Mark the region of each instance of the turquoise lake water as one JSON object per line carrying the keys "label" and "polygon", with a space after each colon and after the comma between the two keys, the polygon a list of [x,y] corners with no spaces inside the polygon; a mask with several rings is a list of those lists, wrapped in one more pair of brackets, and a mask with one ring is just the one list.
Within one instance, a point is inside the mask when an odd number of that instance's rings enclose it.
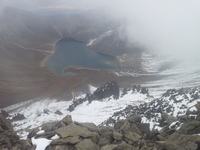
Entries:
{"label": "turquoise lake water", "polygon": [[67,68],[72,67],[81,67],[95,69],[115,69],[119,68],[119,64],[117,58],[113,56],[99,53],[92,51],[87,48],[86,43],[81,42],[71,38],[64,38],[57,42],[55,47],[56,49],[53,55],[48,58],[44,63],[55,75],[60,76],[71,76],[76,75],[75,73],[71,72],[64,72]]}

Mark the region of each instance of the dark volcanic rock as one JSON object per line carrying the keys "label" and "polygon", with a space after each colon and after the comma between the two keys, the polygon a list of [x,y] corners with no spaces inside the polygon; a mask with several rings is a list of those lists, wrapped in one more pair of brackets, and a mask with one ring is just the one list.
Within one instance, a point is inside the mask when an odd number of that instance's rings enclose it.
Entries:
{"label": "dark volcanic rock", "polygon": [[90,103],[95,100],[99,100],[100,101],[105,98],[110,98],[108,97],[113,96],[114,99],[118,99],[119,97],[119,86],[117,81],[112,81],[108,82],[103,86],[94,91],[93,94],[88,94],[84,97],[86,98],[81,98],[74,101],[73,100],[73,104],[68,107],[69,112],[70,111],[73,111],[76,107],[86,101],[88,101]]}
{"label": "dark volcanic rock", "polygon": [[55,113],[55,114],[62,115],[64,114],[60,111],[58,109]]}
{"label": "dark volcanic rock", "polygon": [[43,113],[48,115],[50,112],[50,110],[46,109],[45,110],[44,108]]}
{"label": "dark volcanic rock", "polygon": [[18,120],[22,120],[26,118],[25,117],[23,114],[16,113],[18,114],[15,114],[15,115],[12,119],[16,121]]}
{"label": "dark volcanic rock", "polygon": [[100,100],[104,98],[106,98],[112,96],[113,96],[114,99],[118,99],[119,97],[119,86],[117,81],[112,81],[107,83],[104,85],[105,86],[98,88],[95,92],[94,90],[93,97],[96,98],[98,100]]}

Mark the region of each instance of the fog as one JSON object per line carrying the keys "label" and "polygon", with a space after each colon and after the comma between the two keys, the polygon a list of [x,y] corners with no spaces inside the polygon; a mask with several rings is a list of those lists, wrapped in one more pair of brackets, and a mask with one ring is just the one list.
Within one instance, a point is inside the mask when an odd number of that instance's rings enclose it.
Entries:
{"label": "fog", "polygon": [[119,1],[109,7],[110,14],[116,18],[123,18],[126,22],[126,31],[130,41],[134,43],[139,45],[144,46],[148,49],[178,55],[181,57],[188,57],[188,55],[194,55],[199,51],[200,45],[199,38],[200,40],[200,2],[195,0],[159,0],[130,0],[125,1]]}
{"label": "fog", "polygon": [[28,10],[36,9],[40,7],[44,7],[53,6],[50,8],[61,6],[69,6],[78,8],[101,9],[103,13],[117,20],[123,21],[122,25],[125,29],[127,37],[132,44],[136,44],[149,50],[156,51],[169,54],[174,54],[180,57],[186,57],[190,56],[195,55],[199,52],[200,46],[200,2],[197,0],[116,0],[60,0],[0,0],[0,7],[11,6],[20,8]]}

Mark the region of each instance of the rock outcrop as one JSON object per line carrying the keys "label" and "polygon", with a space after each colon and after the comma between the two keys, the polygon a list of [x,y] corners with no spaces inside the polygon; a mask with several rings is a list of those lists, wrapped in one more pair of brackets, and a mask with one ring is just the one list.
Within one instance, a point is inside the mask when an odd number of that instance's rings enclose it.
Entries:
{"label": "rock outcrop", "polygon": [[[8,120],[1,117],[0,127],[1,135],[1,148],[14,150],[23,149],[34,150],[35,146],[30,141],[44,139],[48,140],[50,144],[47,146],[45,150],[67,150],[65,149],[74,150],[196,150],[200,149],[200,121],[199,117],[200,111],[199,100],[200,92],[198,88],[194,88],[192,89],[182,89],[178,90],[172,89],[165,92],[161,98],[155,99],[148,103],[144,103],[139,106],[130,106],[119,112],[117,112],[105,122],[98,126],[92,123],[82,123],[73,121],[71,115],[68,115],[60,121],[46,124],[42,126],[41,130],[38,128],[29,133],[27,141],[18,140],[20,139],[14,132]],[[113,96],[113,95],[117,90],[116,85],[114,81],[113,82],[109,82],[103,86],[105,88],[100,88],[93,93],[98,93],[94,95],[96,101],[99,95]],[[125,93],[138,92],[149,96],[148,89],[138,86],[134,86],[131,88],[122,90],[122,94],[118,95],[118,97],[122,97],[127,94]],[[106,88],[108,90],[103,94],[99,94],[99,92],[104,92]],[[89,102],[87,98],[88,104]]]}
{"label": "rock outcrop", "polygon": [[[153,126],[150,128],[163,128],[164,126],[168,127],[172,122],[178,121],[180,123],[179,124],[187,122],[195,119],[198,120],[199,108],[199,104],[200,100],[198,98],[200,94],[200,92],[199,88],[193,88],[191,89],[178,89],[180,90],[171,89],[167,91],[159,98],[153,100],[149,103],[145,103],[138,106],[134,106],[128,105],[125,109],[114,113],[112,117],[111,117],[106,121],[101,124],[104,125],[110,125],[114,124],[121,118],[126,118],[131,116],[135,114],[140,114],[142,117],[142,121],[145,122],[151,122]],[[146,89],[141,90],[144,92],[145,91],[148,95],[148,90]]]}
{"label": "rock outcrop", "polygon": [[117,81],[111,81],[109,82],[108,82],[103,86],[94,91],[93,94],[88,94],[84,97],[86,98],[81,98],[73,101],[73,105],[72,103],[68,108],[69,111],[73,111],[76,107],[84,102],[88,101],[90,104],[93,100],[97,100],[100,101],[104,99],[105,98],[107,98],[113,96],[114,99],[118,99],[119,97],[119,86]]}
{"label": "rock outcrop", "polygon": [[[198,150],[200,147],[200,135],[192,134],[197,132],[195,128],[190,128],[190,133],[185,134],[182,130],[182,129],[175,131],[172,133],[167,130],[160,130],[162,131],[154,130],[150,131],[150,124],[146,123],[142,123],[142,117],[136,114],[122,121],[120,120],[116,123],[114,127],[106,126],[101,126],[97,127],[97,126],[91,123],[87,123],[69,122],[69,124],[63,124],[63,120],[57,123],[64,125],[58,128],[52,125],[52,130],[41,134],[37,134],[34,138],[46,138],[52,140],[49,146],[47,146],[45,150],[67,150],[65,149],[74,150],[180,150]],[[53,139],[51,138],[57,134],[58,139]],[[187,126],[187,123],[182,125],[182,127]],[[71,118],[71,116],[67,116],[64,118]],[[47,134],[52,136],[46,136]],[[195,121],[193,120],[191,123]]]}
{"label": "rock outcrop", "polygon": [[9,120],[5,119],[0,113],[0,149],[3,150],[33,150],[35,149],[35,145],[34,147],[29,140],[20,140],[19,136],[15,133]]}

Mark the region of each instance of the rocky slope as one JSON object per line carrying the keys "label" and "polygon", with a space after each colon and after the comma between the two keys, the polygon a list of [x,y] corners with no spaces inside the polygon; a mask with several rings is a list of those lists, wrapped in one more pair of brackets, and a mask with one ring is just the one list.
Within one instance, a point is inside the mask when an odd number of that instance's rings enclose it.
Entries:
{"label": "rocky slope", "polygon": [[194,88],[190,88],[175,90],[177,89],[171,89],[165,92],[162,97],[155,99],[149,103],[145,103],[138,106],[130,106],[132,105],[127,106],[124,110],[117,112],[114,113],[112,117],[111,117],[106,121],[101,124],[107,125],[112,124],[121,119],[129,117],[133,115],[134,114],[140,114],[142,117],[143,122],[150,122],[151,124],[151,129],[155,128],[160,129],[166,125],[176,121],[174,125],[176,125],[173,127],[180,128],[182,123],[182,122],[186,122],[192,119],[197,118],[198,118],[200,92],[198,87]]}
{"label": "rocky slope", "polygon": [[[152,150],[178,150],[176,149],[185,150],[198,150],[200,145],[200,127],[199,129],[200,121],[200,105],[199,107],[200,93],[199,88],[190,88],[175,90],[177,89],[171,89],[167,91],[159,98],[154,99],[149,102],[143,103],[139,105],[130,105],[120,111],[115,112],[110,118],[98,126],[93,123],[89,123],[85,121],[79,122],[73,121],[71,115],[68,115],[60,121],[46,123],[30,132],[28,138],[30,148],[34,148],[35,144],[37,149],[55,150],[56,149],[87,150],[141,150],[145,149]],[[72,114],[77,110],[81,111],[80,108],[86,102],[88,106],[97,101],[103,102],[106,98],[112,99],[112,96],[115,100],[115,104],[121,99],[132,92],[132,98],[134,98],[134,94],[139,93],[147,97],[152,97],[146,88],[138,86],[134,86],[130,88],[119,89],[119,85],[116,81],[112,81],[97,89],[92,94],[88,94],[83,98],[79,98],[68,106]],[[46,108],[43,112],[47,114],[46,117],[52,112]],[[8,117],[9,115],[5,111],[1,111],[3,116]],[[62,111],[56,111],[57,115],[61,115]],[[24,119],[19,115],[14,119]],[[21,142],[18,137],[16,141]],[[7,132],[4,127],[3,132]],[[13,148],[17,145],[13,144]],[[6,145],[1,146],[6,148]]]}
{"label": "rocky slope", "polygon": [[[134,115],[122,121],[122,120],[115,123],[114,127],[104,126],[98,127],[92,123],[85,123],[73,122],[71,116],[68,115],[60,121],[53,124],[49,124],[42,126],[42,128],[33,130],[28,136],[28,139],[25,141],[20,141],[14,133],[12,133],[13,135],[8,134],[12,129],[7,130],[7,134],[1,133],[1,137],[3,137],[0,148],[3,149],[9,149],[13,150],[18,149],[24,149],[35,150],[35,148],[39,150],[58,150],[56,149],[63,150],[67,149],[74,150],[141,150],[145,149],[152,150],[175,150],[179,149],[184,150],[198,150],[200,145],[200,137],[198,128],[200,121],[193,119],[183,124],[181,129],[176,131],[168,129],[169,130],[160,130],[162,131],[153,130],[151,132],[149,123],[141,123],[142,119],[140,115]],[[184,129],[188,129],[191,131],[186,133]],[[1,120],[1,124],[6,122]],[[14,135],[16,139],[12,136]]]}
{"label": "rocky slope", "polygon": [[30,140],[20,140],[19,136],[15,133],[11,124],[9,120],[5,119],[5,117],[4,116],[0,114],[0,149],[3,150],[35,150],[35,146],[32,145]]}

